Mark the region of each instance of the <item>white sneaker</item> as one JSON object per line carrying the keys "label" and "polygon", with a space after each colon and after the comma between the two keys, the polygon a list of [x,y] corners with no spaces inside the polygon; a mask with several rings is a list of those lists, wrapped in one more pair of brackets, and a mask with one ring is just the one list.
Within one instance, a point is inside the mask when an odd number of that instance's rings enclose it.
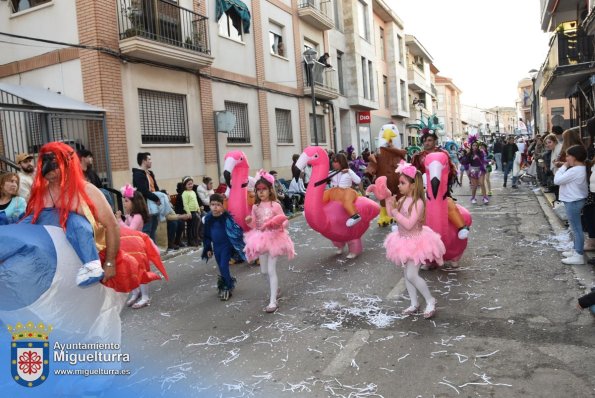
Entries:
{"label": "white sneaker", "polygon": [[469,234],[469,229],[467,228],[461,228],[458,232],[458,238],[462,240],[467,239]]}
{"label": "white sneaker", "polygon": [[76,277],[76,282],[78,286],[88,286],[98,282],[102,280],[104,275],[103,269],[99,260],[94,260],[83,265],[79,270]]}
{"label": "white sneaker", "polygon": [[573,265],[585,265],[584,256],[576,253],[574,255],[561,260],[562,264]]}
{"label": "white sneaker", "polygon": [[562,252],[562,256],[565,257],[570,257],[575,255],[577,253],[573,250],[575,249],[570,249],[572,250]]}
{"label": "white sneaker", "polygon": [[335,253],[338,255],[341,255],[343,252],[343,248],[337,248]]}
{"label": "white sneaker", "polygon": [[356,214],[348,219],[347,218],[346,225],[347,227],[351,227],[360,222],[361,220],[361,216],[358,214]]}
{"label": "white sneaker", "polygon": [[357,257],[359,255],[354,253],[350,253],[345,257],[348,259],[353,259]]}
{"label": "white sneaker", "polygon": [[477,204],[477,200],[474,198],[471,199],[471,204]]}

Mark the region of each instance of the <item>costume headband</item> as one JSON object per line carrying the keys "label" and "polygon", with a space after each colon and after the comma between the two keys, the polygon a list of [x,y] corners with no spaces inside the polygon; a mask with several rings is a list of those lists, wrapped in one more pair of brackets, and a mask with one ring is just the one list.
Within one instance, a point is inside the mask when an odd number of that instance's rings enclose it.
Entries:
{"label": "costume headband", "polygon": [[399,165],[395,171],[398,173],[404,174],[414,180],[417,172],[417,169],[412,164],[408,163],[403,160],[401,160],[399,164]]}
{"label": "costume headband", "polygon": [[121,192],[123,196],[129,199],[132,199],[136,190],[136,188],[135,188],[129,184],[126,184],[125,186],[121,188]]}
{"label": "costume headband", "polygon": [[272,185],[274,185],[275,178],[270,174],[264,170],[262,169],[258,171],[256,175],[256,179],[258,180],[262,178],[269,182]]}

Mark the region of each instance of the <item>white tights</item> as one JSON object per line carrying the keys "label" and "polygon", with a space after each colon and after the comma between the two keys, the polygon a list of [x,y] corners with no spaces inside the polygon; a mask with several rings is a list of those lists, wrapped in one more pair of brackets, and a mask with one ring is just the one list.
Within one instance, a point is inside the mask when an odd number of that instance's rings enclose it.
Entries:
{"label": "white tights", "polygon": [[259,256],[260,264],[261,274],[266,275],[268,274],[269,283],[270,287],[270,305],[276,305],[277,299],[277,292],[279,284],[277,275],[276,268],[277,257],[271,257],[267,254],[263,254]]}
{"label": "white tights", "polygon": [[407,290],[410,297],[411,302],[411,306],[418,308],[419,306],[417,294],[418,290],[422,294],[427,304],[429,304],[434,301],[429,289],[425,280],[419,276],[420,265],[412,262],[407,262],[405,267],[403,271]]}
{"label": "white tights", "polygon": [[149,285],[147,284],[142,284],[141,283],[140,288],[135,288],[131,293],[131,297],[137,297],[141,294],[141,300],[148,301],[149,299]]}

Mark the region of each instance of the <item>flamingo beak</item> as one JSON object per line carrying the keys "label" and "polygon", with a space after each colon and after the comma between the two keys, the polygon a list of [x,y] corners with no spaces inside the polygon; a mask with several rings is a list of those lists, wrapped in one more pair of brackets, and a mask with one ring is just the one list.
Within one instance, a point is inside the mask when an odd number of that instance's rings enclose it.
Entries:
{"label": "flamingo beak", "polygon": [[440,185],[441,179],[442,170],[444,166],[438,161],[432,161],[428,167],[430,184],[431,186],[433,197],[434,199],[438,197],[438,193]]}
{"label": "flamingo beak", "polygon": [[296,165],[299,169],[303,171],[306,167],[310,159],[308,155],[306,153],[302,153],[296,163]]}
{"label": "flamingo beak", "polygon": [[225,159],[223,175],[227,186],[231,188],[231,173],[235,167],[237,163],[237,160],[232,157],[228,157],[230,158]]}

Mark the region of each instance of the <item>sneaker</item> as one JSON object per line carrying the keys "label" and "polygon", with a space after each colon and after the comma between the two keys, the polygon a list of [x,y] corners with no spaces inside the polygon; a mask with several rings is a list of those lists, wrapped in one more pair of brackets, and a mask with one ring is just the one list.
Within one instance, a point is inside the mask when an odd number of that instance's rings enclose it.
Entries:
{"label": "sneaker", "polygon": [[335,252],[337,255],[341,255],[343,253],[343,249],[345,248],[337,248]]}
{"label": "sneaker", "polygon": [[229,299],[232,295],[231,291],[228,289],[224,289],[221,294],[220,300],[221,299],[223,301],[228,301]]}
{"label": "sneaker", "polygon": [[591,265],[595,265],[595,258],[592,258],[588,260],[588,264]]}
{"label": "sneaker", "polygon": [[483,202],[486,206],[489,202],[489,200],[487,196],[484,196],[483,198]]}
{"label": "sneaker", "polygon": [[356,214],[352,216],[346,221],[346,225],[347,227],[351,227],[353,226],[361,221],[361,216],[358,214]]}
{"label": "sneaker", "polygon": [[458,232],[458,238],[462,240],[465,239],[467,239],[469,234],[469,229],[466,225],[465,227],[462,227]]}
{"label": "sneaker", "polygon": [[503,187],[507,187],[507,183],[505,181],[503,184]]}
{"label": "sneaker", "polygon": [[490,192],[489,190],[488,195],[488,196],[492,196],[493,195],[491,190]]}
{"label": "sneaker", "polygon": [[471,200],[471,204],[477,204],[477,202],[476,198],[472,198]]}
{"label": "sneaker", "polygon": [[345,257],[348,259],[353,259],[357,257],[359,255],[354,253],[350,253]]}
{"label": "sneaker", "polygon": [[577,253],[573,250],[568,250],[570,251],[566,251],[562,252],[562,256],[565,257],[570,257],[575,255]]}
{"label": "sneaker", "polygon": [[514,189],[518,189],[518,186],[516,185],[512,185],[513,190]]}
{"label": "sneaker", "polygon": [[570,265],[585,265],[584,256],[577,253],[575,253],[575,255],[566,258],[561,261],[563,264]]}

